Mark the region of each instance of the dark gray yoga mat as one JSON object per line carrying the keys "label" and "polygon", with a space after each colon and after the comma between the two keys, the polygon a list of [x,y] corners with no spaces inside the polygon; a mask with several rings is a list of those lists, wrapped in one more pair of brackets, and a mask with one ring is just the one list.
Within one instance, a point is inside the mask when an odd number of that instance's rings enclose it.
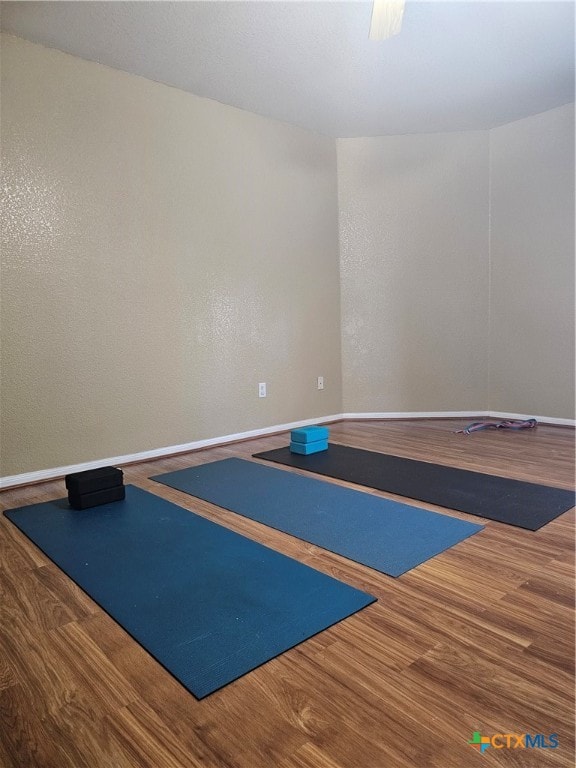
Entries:
{"label": "dark gray yoga mat", "polygon": [[575,495],[573,491],[516,480],[330,443],[327,451],[307,456],[293,454],[287,447],[255,454],[254,458],[263,459],[391,493],[534,531],[548,523],[575,505]]}

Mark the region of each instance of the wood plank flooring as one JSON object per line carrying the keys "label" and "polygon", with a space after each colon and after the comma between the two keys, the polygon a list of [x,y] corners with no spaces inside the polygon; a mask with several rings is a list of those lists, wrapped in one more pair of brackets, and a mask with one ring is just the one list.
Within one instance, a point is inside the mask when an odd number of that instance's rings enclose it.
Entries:
{"label": "wood plank flooring", "polygon": [[[573,767],[574,761],[574,509],[535,533],[488,521],[482,531],[396,580],[249,520],[148,480],[148,476],[230,456],[249,458],[252,453],[286,445],[286,435],[278,435],[125,467],[126,480],[379,597],[378,602],[198,702],[8,521],[0,515],[0,767],[7,768],[364,768]],[[453,433],[465,423],[459,420],[381,421],[330,424],[333,442],[571,489],[574,482],[574,430],[543,425],[527,432],[481,432],[466,436]],[[489,736],[498,733],[559,735],[558,749],[489,749],[482,755],[467,743],[475,730]],[[3,509],[65,496],[63,480],[6,491],[0,495]],[[478,522],[478,518],[403,499],[407,503]]]}

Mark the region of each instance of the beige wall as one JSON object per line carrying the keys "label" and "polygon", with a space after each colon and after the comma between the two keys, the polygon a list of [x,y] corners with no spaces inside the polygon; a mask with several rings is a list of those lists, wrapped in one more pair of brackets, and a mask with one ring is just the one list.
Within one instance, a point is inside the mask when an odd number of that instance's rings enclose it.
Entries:
{"label": "beige wall", "polygon": [[[574,105],[485,132],[332,140],[3,35],[2,40],[2,140],[4,183],[2,285],[1,476],[149,450],[339,412],[495,410],[574,419]],[[268,382],[269,398],[257,398],[257,382]],[[327,389],[317,392],[316,376],[324,375]]]}
{"label": "beige wall", "polygon": [[[2,37],[2,141],[6,193],[2,262],[2,476],[158,448],[341,411],[336,159],[335,141],[7,36]],[[268,382],[269,397],[257,398],[257,382]],[[326,390],[316,390],[316,376],[325,376]]]}
{"label": "beige wall", "polygon": [[572,104],[500,127],[490,132],[491,218],[491,266],[490,403],[492,410],[543,415],[559,418],[574,419],[574,254],[574,108]]}
{"label": "beige wall", "polygon": [[488,407],[488,133],[472,132],[337,140],[342,294],[343,399],[345,412],[397,412],[482,410]]}

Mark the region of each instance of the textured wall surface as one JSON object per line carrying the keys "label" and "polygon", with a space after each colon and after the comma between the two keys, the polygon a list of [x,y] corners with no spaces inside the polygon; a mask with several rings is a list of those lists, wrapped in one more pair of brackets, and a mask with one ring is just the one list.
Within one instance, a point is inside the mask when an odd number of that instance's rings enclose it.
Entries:
{"label": "textured wall surface", "polygon": [[[574,419],[574,106],[570,105],[487,132],[478,132],[337,140],[322,137],[3,35],[2,56],[3,245],[2,262],[1,475],[9,475],[163,447],[338,412],[497,410]],[[259,400],[255,385],[266,380],[270,396]],[[327,389],[317,392],[316,376],[324,375]]]}
{"label": "textured wall surface", "polygon": [[[2,475],[9,475],[178,444],[341,411],[340,340],[335,141],[4,35],[2,51],[2,135],[5,194],[2,259]],[[257,382],[268,382],[268,398],[257,398]],[[326,390],[316,390],[316,375],[325,376]]]}
{"label": "textured wall surface", "polygon": [[488,134],[482,132],[337,140],[341,254],[343,394],[345,412],[372,412],[481,410],[487,408],[488,309]]}
{"label": "textured wall surface", "polygon": [[493,130],[490,134],[491,182],[491,247],[492,281],[491,300],[490,403],[492,410],[540,414],[558,418],[574,419],[574,257],[575,253],[574,184],[574,105],[568,105]]}

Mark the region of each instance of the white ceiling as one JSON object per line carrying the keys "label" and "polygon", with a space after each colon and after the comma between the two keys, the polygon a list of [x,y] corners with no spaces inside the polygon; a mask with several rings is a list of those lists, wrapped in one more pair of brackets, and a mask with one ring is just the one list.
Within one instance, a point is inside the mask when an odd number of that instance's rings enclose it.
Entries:
{"label": "white ceiling", "polygon": [[384,42],[368,41],[372,2],[269,1],[237,2],[203,0],[196,2],[2,2],[2,28],[12,34],[228,104],[331,136],[346,137],[482,129],[493,127],[574,101],[574,2],[514,0],[507,2],[453,0],[449,2],[407,0],[401,35]]}

